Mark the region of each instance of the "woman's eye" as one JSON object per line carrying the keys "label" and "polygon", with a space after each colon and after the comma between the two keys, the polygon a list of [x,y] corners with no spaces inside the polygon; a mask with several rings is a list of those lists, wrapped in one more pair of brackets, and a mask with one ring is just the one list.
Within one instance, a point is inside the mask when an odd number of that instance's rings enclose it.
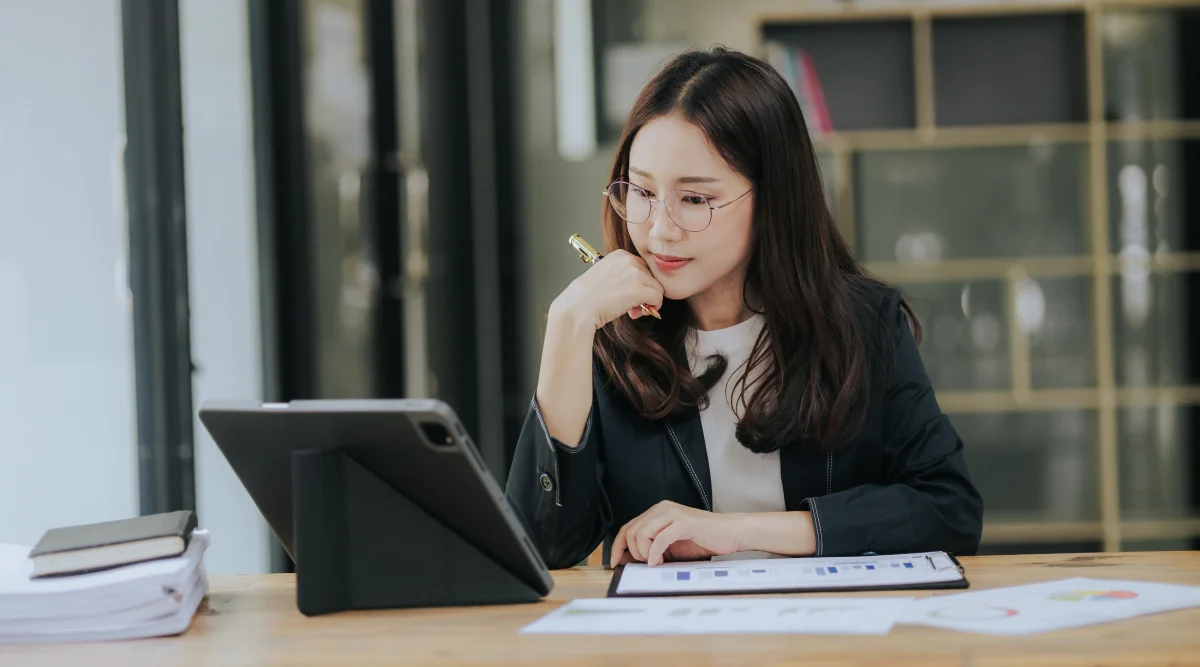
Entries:
{"label": "woman's eye", "polygon": [[701,206],[707,205],[707,200],[703,195],[689,194],[690,195],[685,195],[681,198],[681,202],[688,205]]}

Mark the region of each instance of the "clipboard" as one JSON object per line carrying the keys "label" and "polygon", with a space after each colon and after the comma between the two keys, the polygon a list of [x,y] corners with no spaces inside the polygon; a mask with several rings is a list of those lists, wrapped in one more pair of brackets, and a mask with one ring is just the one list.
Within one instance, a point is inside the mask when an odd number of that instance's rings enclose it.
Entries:
{"label": "clipboard", "polygon": [[970,585],[963,566],[954,555],[944,552],[837,558],[779,558],[755,560],[702,561],[687,563],[669,563],[651,568],[641,563],[619,565],[614,571],[606,597],[655,597],[733,595],[968,589]]}

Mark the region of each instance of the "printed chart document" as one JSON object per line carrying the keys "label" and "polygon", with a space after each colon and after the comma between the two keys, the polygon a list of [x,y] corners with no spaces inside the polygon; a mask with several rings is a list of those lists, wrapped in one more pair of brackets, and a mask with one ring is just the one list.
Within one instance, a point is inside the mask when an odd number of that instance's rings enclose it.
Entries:
{"label": "printed chart document", "polygon": [[715,598],[689,597],[691,598],[593,599],[575,600],[522,629],[521,633],[540,634],[643,635],[648,634],[782,634],[801,633],[878,635],[887,634],[912,599],[907,597],[885,598],[817,598]]}
{"label": "printed chart document", "polygon": [[1200,605],[1200,587],[1183,586],[1144,582],[1075,578],[1049,582],[928,598],[914,602],[904,614],[903,622],[970,632],[998,635],[1022,635],[1102,623]]}
{"label": "printed chart document", "polygon": [[943,552],[850,558],[786,558],[714,562],[710,561],[666,564],[651,568],[641,563],[624,565],[615,572],[608,596],[663,596],[680,595],[852,590],[945,588],[965,588],[968,584],[961,568],[955,560]]}

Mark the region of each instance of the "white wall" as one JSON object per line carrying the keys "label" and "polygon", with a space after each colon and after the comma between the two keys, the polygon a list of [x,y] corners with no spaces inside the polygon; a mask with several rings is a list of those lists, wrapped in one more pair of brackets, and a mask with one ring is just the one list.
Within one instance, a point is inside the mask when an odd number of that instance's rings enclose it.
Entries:
{"label": "white wall", "polygon": [[113,199],[119,189],[113,157],[123,134],[123,86],[119,0],[0,0],[0,542],[32,544],[50,527],[129,517],[138,513],[131,318],[123,288],[124,222]]}
{"label": "white wall", "polygon": [[[262,398],[251,91],[247,0],[180,0],[181,66],[184,110],[192,350],[198,370],[193,387],[195,407],[210,399]],[[211,574],[266,572],[270,566],[270,534],[258,510],[201,424],[195,421],[195,463],[199,520],[214,535],[205,566]]]}

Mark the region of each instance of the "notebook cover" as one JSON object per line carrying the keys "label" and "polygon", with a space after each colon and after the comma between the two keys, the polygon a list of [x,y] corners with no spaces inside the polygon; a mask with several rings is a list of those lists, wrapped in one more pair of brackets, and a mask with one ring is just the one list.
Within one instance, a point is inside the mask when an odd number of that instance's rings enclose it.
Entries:
{"label": "notebook cover", "polygon": [[165,537],[182,537],[185,550],[196,523],[196,514],[189,510],[184,510],[99,523],[49,529],[29,553],[30,559],[46,554],[74,551]]}
{"label": "notebook cover", "polygon": [[615,568],[606,597],[675,597],[698,596],[786,594],[799,593],[823,593],[922,590],[944,590],[969,588],[969,582],[965,575],[965,570],[954,554],[945,554],[954,562],[963,577],[959,580],[944,582],[933,582],[914,584],[902,584],[878,586],[814,587],[795,587],[789,588],[710,591],[626,593],[618,593],[618,586],[625,567],[624,563]]}

